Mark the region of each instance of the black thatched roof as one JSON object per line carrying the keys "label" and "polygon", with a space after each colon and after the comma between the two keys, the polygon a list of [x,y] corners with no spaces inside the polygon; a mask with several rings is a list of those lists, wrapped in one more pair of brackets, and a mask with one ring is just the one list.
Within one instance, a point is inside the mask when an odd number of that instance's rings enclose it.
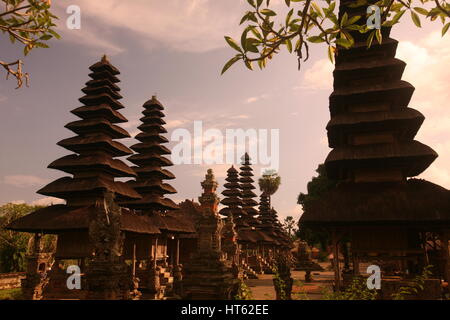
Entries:
{"label": "black thatched roof", "polygon": [[342,183],[332,190],[321,199],[314,202],[306,208],[304,213],[300,219],[300,224],[314,226],[343,226],[375,224],[391,225],[396,224],[421,226],[425,224],[442,226],[450,224],[450,191],[442,187],[422,179],[410,179],[405,182],[391,183]]}
{"label": "black thatched roof", "polygon": [[[77,208],[71,207],[64,205],[54,205],[37,210],[30,214],[16,220],[7,226],[7,229],[18,231],[36,233],[34,232],[51,233],[56,234],[64,231],[89,229],[89,216],[96,210],[105,210],[100,206],[93,206]],[[128,210],[122,209],[121,222],[121,230],[130,232],[146,234],[159,234],[160,230],[154,225],[153,221],[144,216],[139,216]]]}

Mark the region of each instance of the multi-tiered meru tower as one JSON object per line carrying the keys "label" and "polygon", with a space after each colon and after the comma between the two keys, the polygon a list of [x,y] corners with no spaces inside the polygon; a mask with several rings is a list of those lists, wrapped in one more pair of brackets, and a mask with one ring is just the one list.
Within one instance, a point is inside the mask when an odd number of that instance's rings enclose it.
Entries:
{"label": "multi-tiered meru tower", "polygon": [[158,212],[163,213],[169,210],[177,209],[179,207],[170,199],[165,197],[166,194],[173,194],[177,192],[171,185],[163,182],[165,180],[175,179],[174,175],[162,167],[173,166],[172,162],[164,156],[171,154],[171,151],[163,145],[169,141],[162,134],[167,133],[166,129],[162,126],[166,123],[163,119],[165,116],[163,112],[164,108],[154,95],[152,99],[144,103],[143,117],[141,118],[142,124],[137,128],[142,131],[135,138],[141,142],[130,147],[137,153],[127,159],[137,166],[132,167],[137,174],[136,180],[129,181],[129,185],[142,195],[142,199],[125,203],[125,206],[147,213]]}
{"label": "multi-tiered meru tower", "polygon": [[[350,49],[338,48],[334,77],[334,91],[329,98],[331,119],[327,126],[329,146],[333,149],[325,161],[328,177],[342,182],[322,199],[305,208],[300,223],[306,226],[326,228],[332,234],[336,259],[338,255],[338,244],[346,239],[350,239],[355,274],[359,273],[359,261],[364,260],[380,265],[384,274],[400,274],[407,278],[409,274],[420,273],[425,265],[432,264],[437,266],[434,271],[435,276],[449,280],[450,270],[448,251],[448,238],[450,223],[450,191],[425,180],[409,179],[422,173],[438,156],[432,149],[414,139],[424,119],[422,113],[408,107],[414,88],[410,83],[401,80],[406,64],[395,57],[398,42],[390,37],[390,28],[382,27],[383,40],[381,44],[374,40],[371,49],[367,48],[366,41],[369,33],[362,34],[357,31],[351,32],[356,44]],[[366,5],[354,9],[348,6],[352,1],[344,0],[340,6],[340,17],[346,12],[350,18],[356,15],[362,16],[358,23],[365,24]],[[339,265],[335,262],[337,285],[340,279]],[[434,261],[429,260],[437,256],[442,257]],[[368,1],[372,4],[377,1]]]}

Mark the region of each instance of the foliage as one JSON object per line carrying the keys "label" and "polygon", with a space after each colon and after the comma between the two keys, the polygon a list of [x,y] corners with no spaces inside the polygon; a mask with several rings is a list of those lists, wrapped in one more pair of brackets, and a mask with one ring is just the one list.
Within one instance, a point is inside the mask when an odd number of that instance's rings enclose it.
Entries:
{"label": "foliage", "polygon": [[[45,42],[53,38],[60,38],[59,34],[54,31],[54,19],[59,19],[50,12],[51,0],[1,0],[3,3],[3,10],[0,14],[0,30],[4,34],[8,35],[12,43],[18,42],[24,45],[23,53],[26,55],[34,48],[49,48]],[[0,65],[7,71],[7,78],[11,75],[17,79],[17,88],[20,88],[25,80],[28,86],[29,74],[22,71],[23,61],[19,59],[13,62],[0,61]]]}
{"label": "foliage", "polygon": [[304,282],[303,282],[299,280],[294,280],[294,285],[298,288],[297,290],[299,291],[291,293],[295,296],[294,300],[311,300],[308,295],[306,291],[306,290],[303,289],[305,286]]}
{"label": "foliage", "polygon": [[378,295],[377,291],[374,289],[368,289],[366,279],[359,277],[355,277],[352,281],[349,286],[348,286],[342,291],[333,292],[329,289],[325,289],[323,292],[323,296],[324,300],[376,300]]}
{"label": "foliage", "polygon": [[0,273],[18,272],[25,271],[25,257],[30,239],[31,235],[27,233],[20,233],[4,229],[8,224],[17,219],[39,208],[35,206],[30,206],[26,204],[7,204],[0,207]]}
{"label": "foliage", "polygon": [[15,288],[17,289],[12,289],[0,290],[0,300],[23,300],[22,292],[21,288]]}
{"label": "foliage", "polygon": [[273,270],[274,272],[273,281],[275,289],[277,293],[277,298],[280,300],[291,300],[291,295],[293,280],[291,277],[290,269],[291,267],[288,257],[281,254],[278,254],[275,258],[275,266]]}
{"label": "foliage", "polygon": [[281,183],[281,177],[273,170],[266,170],[258,181],[259,186],[261,191],[267,194],[269,197],[273,195],[278,189]]}
{"label": "foliage", "polygon": [[[308,210],[308,206],[313,202],[320,199],[330,190],[336,187],[338,181],[329,179],[326,172],[325,165],[321,163],[316,170],[318,176],[312,178],[310,182],[308,182],[307,187],[307,194],[301,193],[298,197],[298,202],[302,207],[304,212]],[[299,224],[298,228],[297,235],[301,240],[307,241],[310,246],[313,246],[320,243],[322,249],[325,250],[329,241],[329,236],[327,232],[323,231],[313,231]]]}
{"label": "foliage", "polygon": [[404,300],[408,298],[406,297],[416,294],[420,291],[424,290],[425,281],[431,277],[432,273],[430,269],[434,266],[428,265],[423,269],[422,274],[418,275],[412,280],[410,285],[400,287],[399,291],[393,294],[392,296],[393,300]]}
{"label": "foliage", "polygon": [[236,296],[235,295],[234,300],[253,300],[252,293],[248,286],[241,280],[240,281],[238,292]]}
{"label": "foliage", "polygon": [[[238,61],[242,60],[248,69],[253,70],[253,62],[257,63],[260,69],[264,68],[269,60],[284,47],[291,53],[295,53],[298,58],[298,67],[309,58],[309,44],[326,43],[329,60],[334,63],[334,56],[339,50],[351,48],[355,42],[351,32],[367,33],[367,47],[371,46],[375,37],[380,44],[382,40],[381,29],[372,29],[367,26],[367,21],[373,12],[368,13],[367,17],[359,16],[349,17],[346,12],[339,17],[337,0],[314,1],[310,0],[284,0],[289,11],[286,16],[277,20],[279,14],[270,8],[271,0],[247,0],[251,9],[245,13],[239,24],[248,24],[244,29],[239,43],[230,37],[225,36],[226,43],[238,53],[227,62],[222,70],[222,74]],[[442,37],[450,27],[450,4],[441,0],[381,0],[374,3],[380,8],[381,26],[389,27],[398,23],[407,10],[412,20],[417,27],[421,27],[421,21],[419,15],[422,15],[433,22],[439,18],[442,23]],[[351,7],[365,6],[369,4],[369,0],[355,0]]]}
{"label": "foliage", "polygon": [[288,216],[284,219],[283,223],[283,227],[286,231],[291,238],[292,236],[292,234],[296,232],[295,226],[296,222],[292,216]]}

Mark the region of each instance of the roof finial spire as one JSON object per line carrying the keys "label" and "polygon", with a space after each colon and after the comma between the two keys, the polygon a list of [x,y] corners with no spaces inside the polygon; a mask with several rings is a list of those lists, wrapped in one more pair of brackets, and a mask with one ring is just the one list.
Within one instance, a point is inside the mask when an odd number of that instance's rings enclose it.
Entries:
{"label": "roof finial spire", "polygon": [[101,59],[101,62],[104,63],[109,63],[109,60],[106,54],[104,54]]}

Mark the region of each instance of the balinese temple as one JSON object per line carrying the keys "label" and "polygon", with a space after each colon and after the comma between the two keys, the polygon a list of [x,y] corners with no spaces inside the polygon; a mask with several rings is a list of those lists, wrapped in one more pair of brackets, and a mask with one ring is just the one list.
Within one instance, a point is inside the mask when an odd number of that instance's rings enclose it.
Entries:
{"label": "balinese temple", "polygon": [[139,287],[145,291],[154,294],[156,298],[162,298],[173,280],[171,273],[174,267],[180,265],[180,234],[188,234],[195,231],[191,223],[180,218],[173,210],[179,209],[177,205],[165,195],[177,193],[175,189],[169,184],[163,181],[175,179],[174,175],[164,167],[173,166],[172,162],[167,158],[172,152],[162,144],[169,142],[162,134],[166,133],[163,106],[154,95],[150,100],[144,103],[143,117],[139,120],[143,122],[138,128],[141,132],[135,137],[139,142],[129,147],[137,153],[127,159],[135,165],[131,168],[138,174],[134,180],[128,181],[127,185],[136,191],[143,198],[134,200],[120,202],[123,206],[135,211],[139,215],[146,217],[155,226],[160,230],[161,234],[151,239],[138,235],[125,245],[135,252],[134,258],[138,265],[136,275],[140,282]]}
{"label": "balinese temple", "polygon": [[252,191],[257,188],[254,185],[253,174],[253,170],[251,166],[251,160],[247,152],[242,158],[242,166],[240,167],[239,178],[240,188],[241,190],[242,208],[245,214],[244,216],[249,226],[255,228],[258,226],[259,222],[255,217],[259,214],[257,209],[254,208],[259,204],[254,198],[256,198],[256,194]]}
{"label": "balinese temple", "polygon": [[170,199],[165,197],[166,194],[173,194],[177,191],[170,185],[162,181],[176,178],[170,171],[162,168],[174,165],[166,156],[170,155],[171,151],[162,144],[168,143],[168,139],[161,135],[168,132],[163,126],[166,122],[163,119],[165,116],[163,112],[164,108],[154,95],[151,100],[147,101],[144,105],[143,117],[141,118],[142,124],[137,128],[142,131],[135,138],[141,142],[130,147],[137,153],[127,159],[137,166],[131,167],[137,174],[136,180],[128,183],[130,186],[142,195],[142,199],[124,203],[127,207],[138,210],[144,213],[152,213],[156,212],[163,213],[169,210],[177,209],[179,207]]}
{"label": "balinese temple", "polygon": [[227,176],[225,180],[224,188],[225,188],[222,194],[224,197],[220,203],[226,206],[220,210],[219,213],[224,216],[233,216],[236,227],[237,232],[243,228],[247,228],[250,226],[242,218],[243,214],[242,205],[241,193],[238,174],[238,171],[232,165],[227,171]]}
{"label": "balinese temple", "polygon": [[278,212],[273,208],[270,209],[270,214],[274,222],[273,224],[274,228],[275,229],[273,229],[276,235],[276,239],[280,245],[279,248],[278,246],[279,251],[289,252],[293,245],[292,241],[287,234],[278,218]]}
{"label": "balinese temple", "polygon": [[[450,217],[450,191],[429,181],[413,178],[426,170],[438,155],[429,147],[414,139],[425,117],[417,110],[407,107],[415,89],[411,84],[400,79],[407,64],[395,57],[398,42],[390,37],[390,28],[382,27],[382,44],[374,40],[371,48],[367,49],[366,40],[369,33],[361,34],[357,31],[350,32],[355,39],[355,45],[350,49],[339,48],[334,73],[334,91],[328,100],[331,118],[327,126],[329,146],[332,150],[325,161],[326,170],[329,177],[340,181],[339,185],[320,200],[305,208],[300,223],[313,228],[324,228],[332,234],[335,260],[339,255],[339,245],[348,238],[354,274],[360,274],[359,263],[364,262],[379,265],[383,273],[382,298],[390,298],[390,288],[403,284],[422,271],[425,266],[432,265],[433,278],[425,284],[430,299],[439,296],[439,280],[450,281],[449,243]],[[340,17],[346,12],[350,18],[356,15],[365,16],[367,5],[352,9],[348,6],[352,1],[340,1]],[[335,263],[336,289],[341,288],[341,274],[339,264]],[[359,23],[365,24],[362,18]]]}
{"label": "balinese temple", "polygon": [[[216,193],[218,184],[211,169],[208,169],[205,179],[201,184],[203,192],[199,199],[201,206],[202,214],[197,226],[197,249],[190,261],[184,266],[183,287],[183,295],[185,299],[204,300],[229,300],[234,298],[237,294],[239,285],[238,272],[233,272],[233,267],[232,261],[225,260],[222,251],[221,237],[224,224],[217,210],[219,199]],[[235,264],[234,268],[238,268]]]}
{"label": "balinese temple", "polygon": [[[27,278],[23,285],[23,290],[27,298],[39,299],[66,298],[127,299],[129,295],[129,284],[132,278],[131,270],[125,263],[125,257],[128,253],[123,251],[123,241],[136,235],[154,236],[160,233],[159,229],[132,212],[118,208],[114,201],[124,201],[137,200],[142,198],[135,190],[125,183],[117,181],[114,178],[135,176],[135,172],[117,157],[128,155],[133,152],[116,140],[129,137],[128,133],[116,124],[128,121],[117,111],[122,109],[120,89],[117,85],[119,72],[105,57],[90,67],[90,79],[82,90],[86,94],[78,100],[84,105],[71,111],[82,120],[67,123],[66,127],[77,135],[63,140],[57,144],[74,153],[50,163],[49,168],[60,170],[71,175],[56,180],[38,191],[39,194],[64,199],[66,204],[54,205],[41,209],[11,223],[9,229],[18,231],[35,233],[35,239],[37,243],[43,234],[54,234],[58,236],[53,266],[37,250],[29,258]],[[66,283],[67,275],[64,268],[75,262],[82,271],[81,290],[68,290]],[[48,277],[40,280],[36,275],[51,267]]]}
{"label": "balinese temple", "polygon": [[251,159],[247,152],[242,158],[242,165],[239,172],[240,178],[240,186],[242,197],[242,208],[245,214],[244,216],[245,220],[250,227],[242,231],[249,238],[256,239],[256,243],[252,242],[247,246],[247,262],[253,270],[254,270],[258,273],[271,272],[272,268],[270,261],[265,259],[265,250],[273,246],[276,240],[268,234],[265,233],[260,227],[261,221],[256,217],[260,214],[255,207],[259,203],[253,198],[257,197],[253,190],[255,190],[253,176],[253,169],[251,163]]}
{"label": "balinese temple", "polygon": [[[245,213],[242,208],[242,193],[240,187],[238,171],[232,166],[227,171],[226,183],[224,185],[225,190],[221,192],[224,197],[221,202],[225,207],[219,211],[220,214],[227,217],[231,215],[233,218],[237,235],[237,240],[239,247],[239,267],[244,270],[244,276],[248,277],[257,278],[256,272],[248,264],[249,252],[248,247],[255,247],[257,244],[258,238],[256,233],[249,224]],[[224,244],[222,245],[226,246],[229,244]]]}
{"label": "balinese temple", "polygon": [[263,192],[260,196],[259,210],[259,214],[258,219],[260,222],[258,229],[271,240],[269,241],[261,243],[261,249],[260,253],[262,258],[264,273],[271,273],[274,265],[273,259],[275,254],[283,245],[283,241],[279,238],[279,234],[278,234],[276,217],[273,216],[270,207],[269,200],[269,196]]}

